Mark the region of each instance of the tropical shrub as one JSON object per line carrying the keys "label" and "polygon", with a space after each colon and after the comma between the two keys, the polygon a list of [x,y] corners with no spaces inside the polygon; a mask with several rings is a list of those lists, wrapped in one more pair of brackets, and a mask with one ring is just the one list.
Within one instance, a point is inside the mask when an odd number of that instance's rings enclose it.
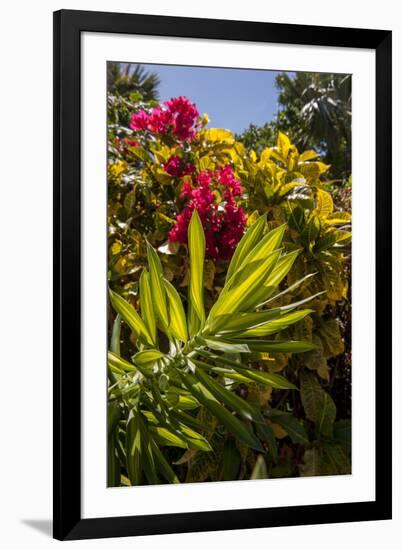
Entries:
{"label": "tropical shrub", "polygon": [[[126,97],[109,94],[109,114],[108,217],[109,229],[110,340],[109,371],[110,410],[109,485],[157,480],[195,481],[250,478],[262,470],[270,477],[350,473],[350,206],[333,182],[325,180],[329,166],[320,161],[318,154],[310,149],[300,153],[285,134],[278,133],[276,145],[255,150],[245,147],[227,130],[207,128],[208,120],[184,97],[161,104],[146,102],[137,94]],[[245,282],[236,271],[236,259],[257,226],[263,241],[272,233],[280,235],[283,249],[276,258],[292,258],[291,265],[272,291],[268,307],[282,311],[308,302],[309,310],[291,310],[298,322],[278,326],[278,340],[304,342],[303,350],[260,347],[245,351],[247,332],[240,339],[230,332],[224,337],[223,333],[198,334],[227,292],[230,281]],[[179,374],[183,372],[196,379],[197,387],[206,380],[222,393],[218,397],[206,386],[217,402],[259,442],[259,447],[248,444],[186,386]],[[127,433],[142,449],[142,463],[136,455],[136,474],[129,473],[126,453]],[[200,240],[205,243],[205,253],[194,268],[195,257],[188,234],[195,223]],[[146,311],[154,307],[152,345],[134,327],[132,317],[149,329]],[[199,355],[177,361],[178,349],[182,352],[197,333]],[[203,280],[196,287],[203,298],[203,310],[191,299],[195,269]],[[169,328],[169,307],[181,318],[181,340],[178,327]],[[243,409],[229,405],[234,401],[259,412],[257,417],[245,418]],[[232,351],[210,347],[214,340],[229,340]],[[285,388],[268,382],[267,376],[280,376],[289,385]],[[175,418],[174,436],[167,434],[165,424],[172,414]],[[268,314],[264,305],[261,310],[233,310],[250,315]],[[157,466],[151,473],[139,466],[149,460]],[[141,363],[142,354],[153,351],[152,359]],[[238,369],[241,363],[255,378]],[[266,336],[257,326],[255,336]]]}

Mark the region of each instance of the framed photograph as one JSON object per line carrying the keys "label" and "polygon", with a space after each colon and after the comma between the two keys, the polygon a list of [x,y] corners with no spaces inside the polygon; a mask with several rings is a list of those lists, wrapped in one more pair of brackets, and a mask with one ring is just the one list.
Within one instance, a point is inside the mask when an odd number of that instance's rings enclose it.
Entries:
{"label": "framed photograph", "polygon": [[391,31],[62,10],[54,14],[54,537],[60,540],[391,519]]}

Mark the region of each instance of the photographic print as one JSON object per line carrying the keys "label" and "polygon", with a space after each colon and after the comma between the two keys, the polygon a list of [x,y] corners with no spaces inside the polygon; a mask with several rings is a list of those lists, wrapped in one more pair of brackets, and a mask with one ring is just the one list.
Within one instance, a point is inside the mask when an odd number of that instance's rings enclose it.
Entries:
{"label": "photographic print", "polygon": [[352,75],[346,74],[271,71],[265,70],[107,62],[108,207],[107,212],[108,246],[108,487],[344,475],[351,474],[351,222],[352,167],[351,163]]}

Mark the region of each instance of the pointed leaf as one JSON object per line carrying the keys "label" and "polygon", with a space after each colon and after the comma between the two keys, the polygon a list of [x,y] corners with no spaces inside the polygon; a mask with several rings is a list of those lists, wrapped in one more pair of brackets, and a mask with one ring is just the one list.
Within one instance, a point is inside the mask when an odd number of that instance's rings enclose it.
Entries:
{"label": "pointed leaf", "polygon": [[115,311],[118,312],[134,333],[136,337],[148,344],[152,344],[152,339],[145,324],[132,305],[119,295],[111,290],[109,290],[110,300]]}
{"label": "pointed leaf", "polygon": [[266,221],[266,215],[262,215],[256,220],[246,232],[238,244],[229,266],[226,277],[226,282],[229,281],[230,277],[238,270],[242,263],[249,253],[261,239]]}
{"label": "pointed leaf", "polygon": [[314,310],[307,309],[305,310],[301,310],[287,314],[288,315],[282,315],[280,318],[268,321],[258,326],[236,334],[237,336],[232,335],[231,337],[261,337],[271,335],[281,331],[287,328],[291,325],[296,323],[303,319],[303,318]]}
{"label": "pointed leaf", "polygon": [[113,327],[111,339],[110,350],[118,355],[120,355],[120,342],[121,326],[121,322],[122,318],[120,314],[117,314],[113,324]]}
{"label": "pointed leaf", "polygon": [[[247,419],[257,422],[263,422],[263,418],[260,412],[246,401],[234,393],[228,390],[200,368],[195,370],[195,375],[206,388],[213,394],[216,399],[235,412]],[[194,360],[194,363],[199,367],[210,368],[207,364]]]}
{"label": "pointed leaf", "polygon": [[132,364],[128,362],[116,354],[110,351],[108,353],[108,364],[111,368],[115,368],[124,373],[124,371],[133,372],[137,372],[137,368]]}
{"label": "pointed leaf", "polygon": [[142,480],[142,455],[141,434],[139,424],[139,413],[131,411],[127,424],[126,433],[126,450],[127,472],[132,485],[140,485]]}
{"label": "pointed leaf", "polygon": [[176,484],[180,482],[177,476],[165,458],[155,442],[151,441],[151,447],[154,454],[155,461],[158,469],[169,483],[174,483]]}
{"label": "pointed leaf", "polygon": [[147,350],[136,353],[133,357],[134,361],[136,365],[145,367],[153,364],[157,361],[165,356],[165,354],[155,349],[150,349],[152,350]]}
{"label": "pointed leaf", "polygon": [[188,230],[188,242],[190,257],[190,271],[189,294],[189,298],[197,315],[200,320],[202,326],[205,321],[204,298],[204,269],[205,247],[205,237],[203,227],[196,208],[192,215]]}
{"label": "pointed leaf", "polygon": [[231,354],[236,353],[249,353],[250,351],[247,344],[241,344],[234,342],[234,343],[222,339],[214,338],[206,338],[196,337],[196,343],[202,346],[208,347],[216,351],[220,351]]}
{"label": "pointed leaf", "polygon": [[251,340],[248,339],[244,340],[235,340],[247,345],[251,351],[256,352],[281,353],[302,353],[317,348],[317,346],[310,342],[291,340]]}
{"label": "pointed leaf", "polygon": [[295,385],[291,383],[282,376],[277,374],[273,374],[257,370],[227,358],[227,357],[214,354],[199,349],[198,353],[212,362],[231,367],[245,377],[261,384],[266,384],[279,389],[297,389]]}
{"label": "pointed leaf", "polygon": [[178,292],[170,282],[164,279],[164,283],[168,300],[169,316],[170,323],[169,328],[173,336],[185,343],[188,339],[187,326],[185,314],[182,302]]}
{"label": "pointed leaf", "polygon": [[164,330],[167,328],[169,323],[165,288],[163,284],[163,272],[160,260],[154,248],[147,241],[147,252],[150,278],[153,306],[157,316],[161,322]]}
{"label": "pointed leaf", "polygon": [[275,250],[269,254],[262,264],[258,267],[242,282],[238,285],[232,288],[226,294],[222,293],[213,307],[208,318],[208,325],[212,325],[214,320],[215,331],[218,328],[216,324],[216,317],[221,315],[228,314],[243,310],[250,311],[256,303],[256,291],[266,279],[277,263],[280,254],[280,250]]}
{"label": "pointed leaf", "polygon": [[201,403],[233,434],[242,442],[248,446],[257,450],[264,452],[260,442],[252,432],[240,421],[222,406],[207,388],[197,380],[194,376],[189,373],[179,372],[180,375],[185,385],[197,399]]}
{"label": "pointed leaf", "polygon": [[150,278],[148,271],[143,270],[141,274],[139,282],[141,314],[144,321],[147,327],[153,343],[156,344],[156,333],[157,335],[156,326],[156,321],[155,314],[152,301]]}

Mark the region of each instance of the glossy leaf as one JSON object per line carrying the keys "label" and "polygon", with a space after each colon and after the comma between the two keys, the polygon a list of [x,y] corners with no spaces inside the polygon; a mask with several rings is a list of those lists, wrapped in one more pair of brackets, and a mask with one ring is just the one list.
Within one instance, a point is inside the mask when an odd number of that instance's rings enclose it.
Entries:
{"label": "glossy leaf", "polygon": [[186,342],[188,338],[186,317],[181,299],[175,287],[168,281],[164,279],[164,283],[166,291],[169,311],[169,329],[173,336],[184,342]]}
{"label": "glossy leaf", "polygon": [[180,374],[186,387],[196,396],[197,400],[205,406],[227,429],[241,441],[248,446],[260,451],[264,451],[259,441],[253,433],[240,421],[222,406],[209,390],[202,384],[195,377],[189,373],[185,373],[181,372]]}
{"label": "glossy leaf", "polygon": [[132,305],[119,295],[111,290],[109,290],[110,299],[113,307],[117,313],[119,313],[124,320],[129,326],[137,338],[150,345],[152,344],[152,339],[145,324]]}
{"label": "glossy leaf", "polygon": [[139,283],[140,295],[141,315],[148,329],[148,331],[152,339],[153,344],[156,344],[157,340],[156,336],[157,332],[156,327],[156,320],[152,298],[150,278],[149,274],[147,270],[143,270],[140,277]]}
{"label": "glossy leaf", "polygon": [[233,274],[240,268],[244,260],[261,239],[266,222],[266,216],[260,216],[249,228],[241,239],[236,248],[228,269],[226,277],[226,282],[228,282]]}
{"label": "glossy leaf", "polygon": [[205,246],[205,237],[201,221],[196,208],[192,215],[188,230],[188,242],[190,257],[190,271],[189,298],[202,327],[205,321],[204,298],[204,268]]}
{"label": "glossy leaf", "polygon": [[160,260],[154,248],[147,242],[147,253],[150,278],[150,284],[152,296],[152,302],[157,316],[166,330],[169,324],[167,304],[165,287],[163,283],[163,272]]}

